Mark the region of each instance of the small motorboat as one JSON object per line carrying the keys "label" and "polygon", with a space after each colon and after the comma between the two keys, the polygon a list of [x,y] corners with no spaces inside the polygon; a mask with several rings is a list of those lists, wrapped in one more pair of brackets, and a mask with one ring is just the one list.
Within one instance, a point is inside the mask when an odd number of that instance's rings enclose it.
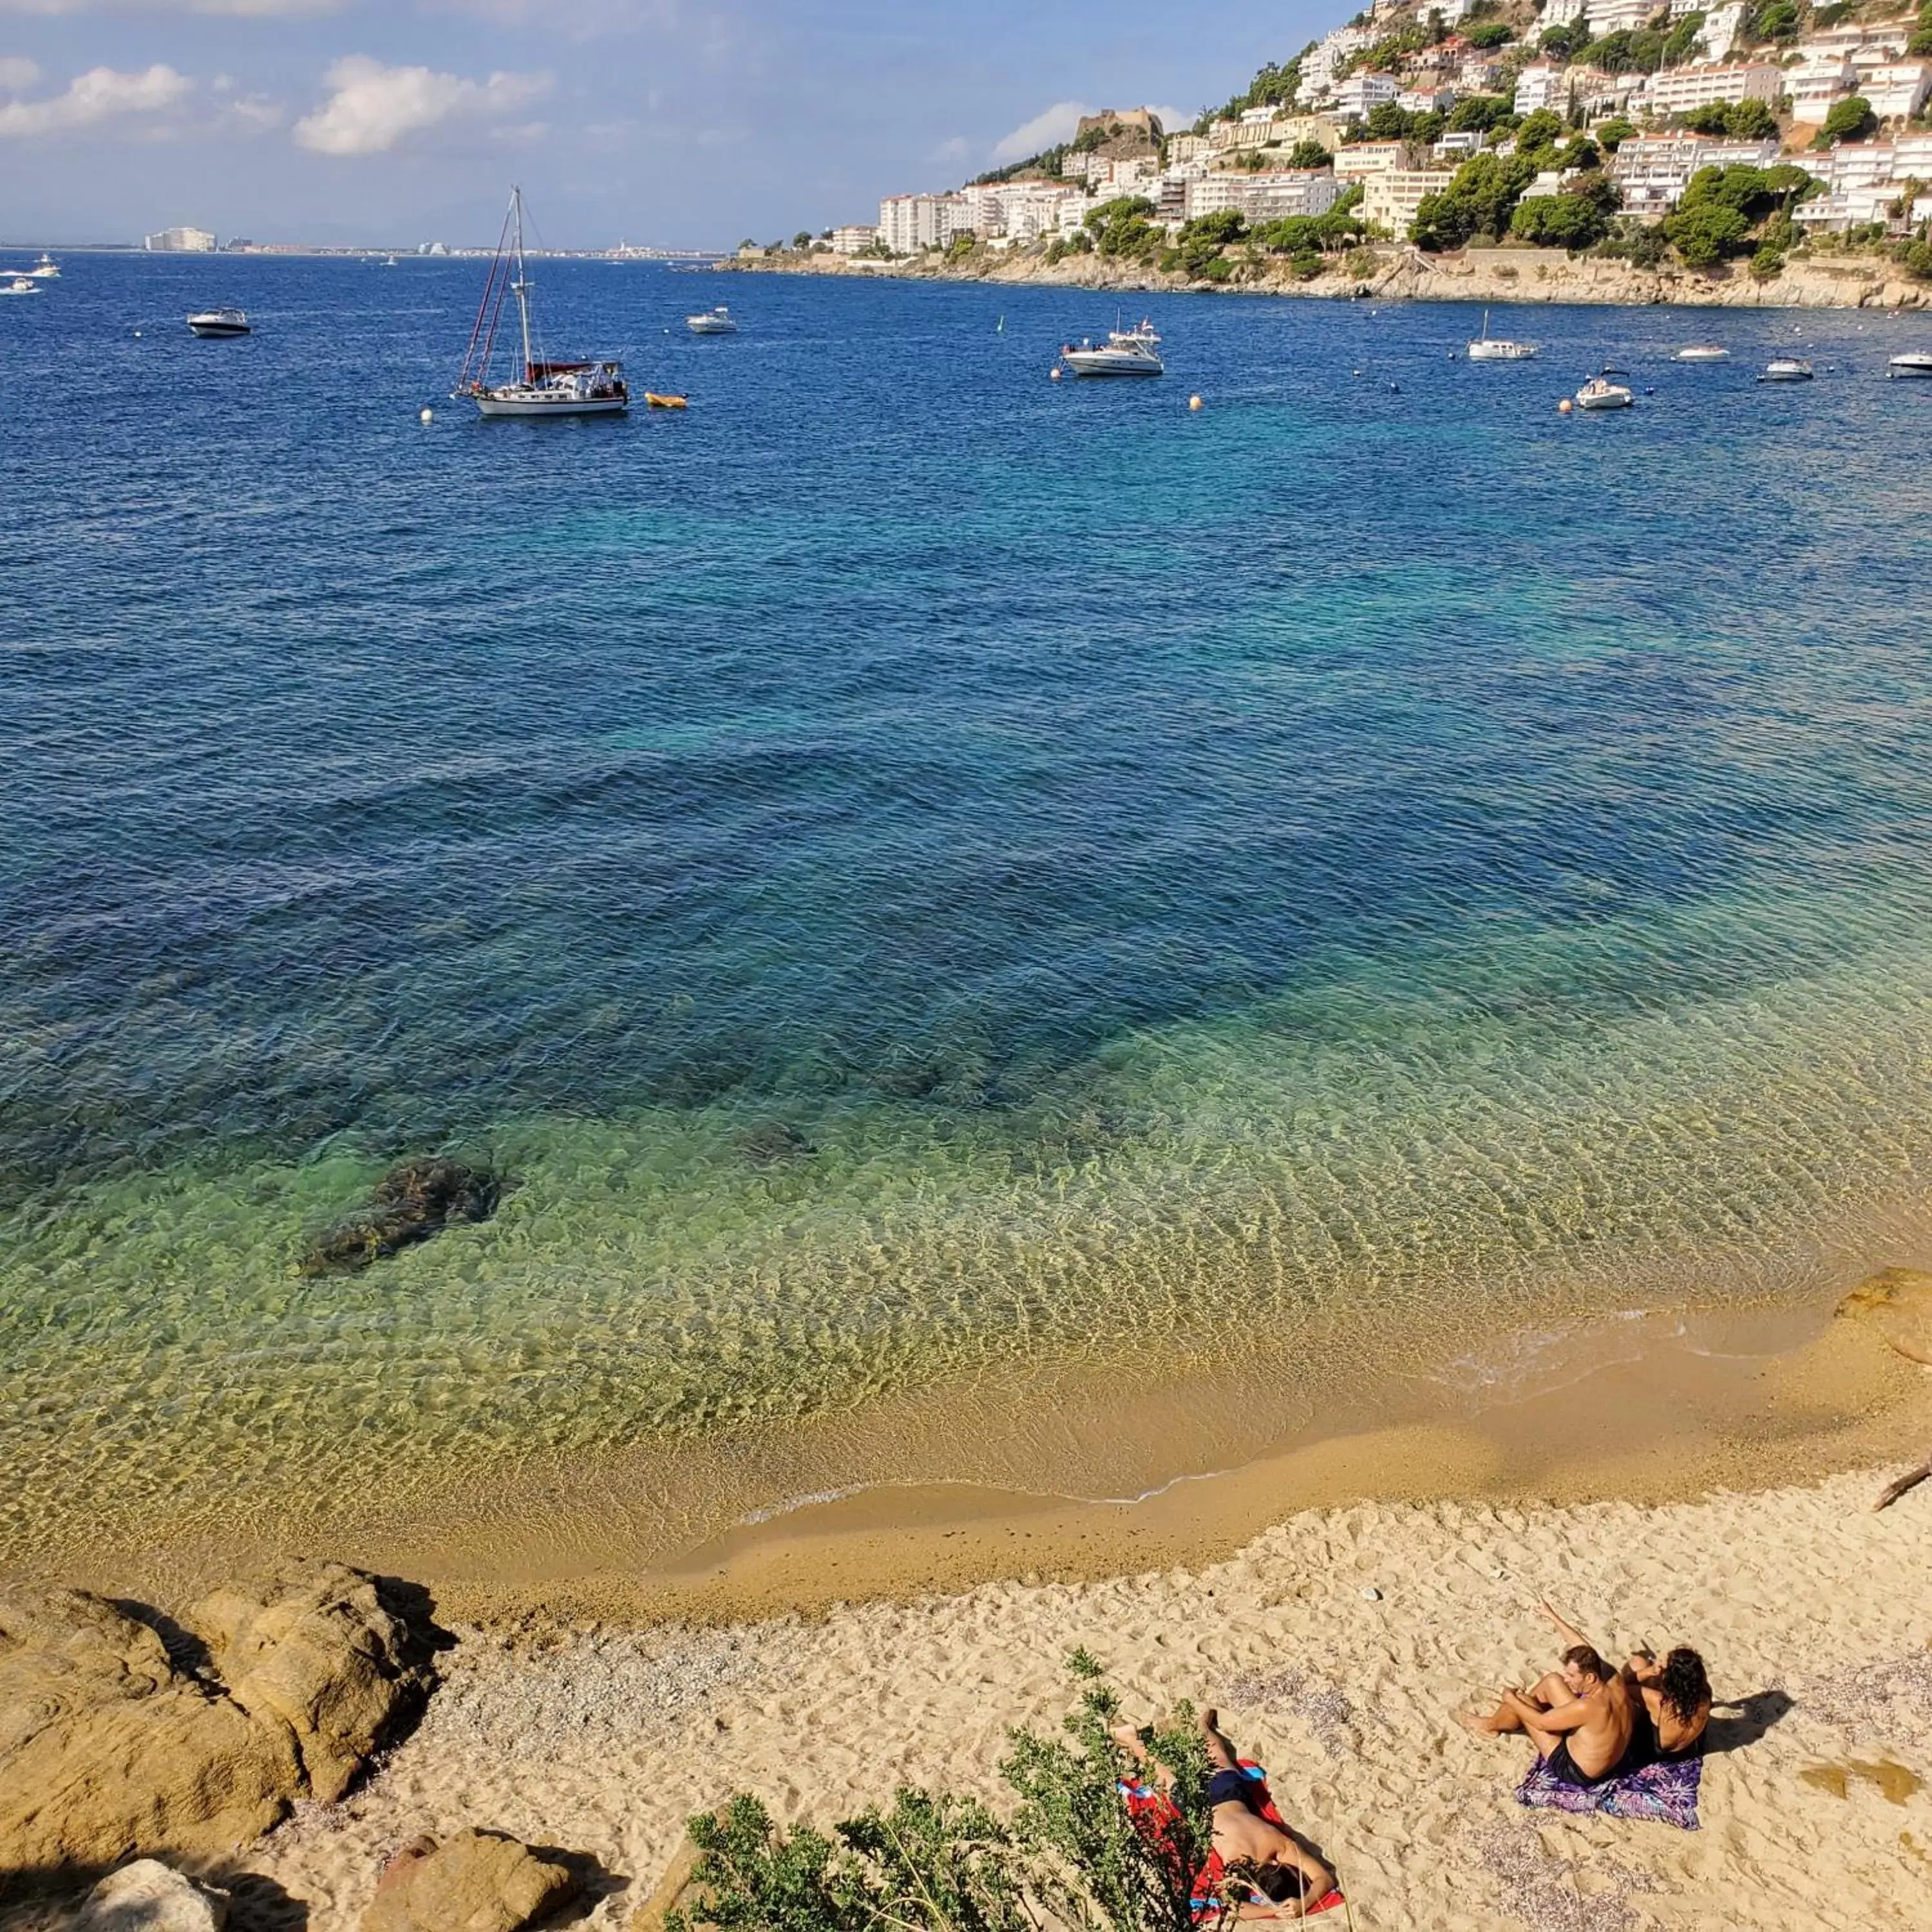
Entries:
{"label": "small motorboat", "polygon": [[1887,365],[1888,379],[1932,379],[1932,352],[1906,352],[1890,358]]}
{"label": "small motorboat", "polygon": [[50,280],[60,278],[61,268],[49,254],[44,251],[33,268],[27,272],[28,275],[35,280]]}
{"label": "small motorboat", "polygon": [[1157,350],[1161,340],[1148,321],[1143,320],[1135,329],[1110,331],[1106,344],[1097,346],[1086,340],[1077,346],[1063,345],[1061,356],[1067,367],[1078,377],[1159,376],[1165,374],[1164,364]]}
{"label": "small motorboat", "polygon": [[1575,394],[1574,402],[1578,409],[1596,411],[1623,409],[1634,406],[1634,392],[1627,386],[1610,382],[1606,376],[1600,376],[1587,382]]}
{"label": "small motorboat", "polygon": [[1772,360],[1758,379],[1760,382],[1792,382],[1808,381],[1814,379],[1814,373],[1812,364],[1807,360],[1792,357],[1780,357]]}
{"label": "small motorboat", "polygon": [[1676,362],[1690,364],[1713,364],[1728,362],[1731,353],[1726,347],[1717,344],[1698,344],[1681,347],[1672,358]]}
{"label": "small motorboat", "polygon": [[0,286],[0,296],[9,297],[34,296],[40,292],[40,284],[26,276],[16,276]]}
{"label": "small motorboat", "polygon": [[686,316],[686,327],[694,334],[722,336],[738,333],[739,326],[730,313],[728,304],[719,304],[710,310]]}
{"label": "small motorboat", "polygon": [[245,312],[237,308],[225,308],[190,314],[186,322],[192,334],[200,338],[223,338],[248,335],[252,329]]}
{"label": "small motorboat", "polygon": [[1474,361],[1513,361],[1532,359],[1538,352],[1537,345],[1532,343],[1492,337],[1489,332],[1489,310],[1484,310],[1480,334],[1466,344],[1467,358]]}

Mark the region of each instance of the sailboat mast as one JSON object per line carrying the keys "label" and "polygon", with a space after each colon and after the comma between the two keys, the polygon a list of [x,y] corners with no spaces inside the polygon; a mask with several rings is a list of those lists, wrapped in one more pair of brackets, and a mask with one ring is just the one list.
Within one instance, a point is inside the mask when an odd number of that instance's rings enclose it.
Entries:
{"label": "sailboat mast", "polygon": [[513,285],[518,304],[520,326],[524,380],[530,380],[532,366],[532,349],[524,248],[523,221],[520,187],[513,188],[514,277]]}

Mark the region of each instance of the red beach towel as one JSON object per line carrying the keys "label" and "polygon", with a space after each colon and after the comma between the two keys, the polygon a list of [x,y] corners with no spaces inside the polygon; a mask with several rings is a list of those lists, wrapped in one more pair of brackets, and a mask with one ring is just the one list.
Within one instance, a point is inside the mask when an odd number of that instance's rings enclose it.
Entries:
{"label": "red beach towel", "polygon": [[[1120,1788],[1131,1818],[1144,1838],[1166,1850],[1168,1846],[1171,1827],[1179,1821],[1179,1812],[1166,1792],[1145,1783],[1123,1781]],[[1190,1902],[1192,1917],[1197,1925],[1210,1925],[1222,1912],[1222,1888],[1227,1879],[1225,1863],[1219,1850],[1214,1850],[1192,1882]],[[1240,1760],[1239,1768],[1253,1786],[1250,1798],[1258,1815],[1285,1833],[1288,1828],[1271,1798],[1263,1768],[1252,1760]],[[1305,1907],[1304,1917],[1334,1909],[1345,1904],[1343,1894],[1337,1887]],[[1264,1905],[1274,1903],[1258,1891],[1250,1894],[1251,1902]]]}

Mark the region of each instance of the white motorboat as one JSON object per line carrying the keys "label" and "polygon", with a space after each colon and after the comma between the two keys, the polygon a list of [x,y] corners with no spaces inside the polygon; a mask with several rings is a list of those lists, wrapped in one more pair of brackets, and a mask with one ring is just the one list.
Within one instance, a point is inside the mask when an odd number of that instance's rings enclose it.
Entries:
{"label": "white motorboat", "polygon": [[[557,362],[545,357],[534,338],[530,302],[531,286],[525,262],[520,190],[513,187],[509,207],[492,262],[454,398],[473,400],[482,416],[542,418],[616,414],[628,410],[629,394],[620,362],[608,358]],[[521,356],[518,374],[506,382],[491,382],[490,371],[505,302],[513,296],[517,305]]]}
{"label": "white motorboat", "polygon": [[1932,379],[1932,352],[1906,352],[1890,358],[1887,365],[1888,379]]}
{"label": "white motorboat", "polygon": [[60,278],[61,268],[48,254],[43,252],[33,268],[26,272],[36,280],[50,280]]}
{"label": "white motorboat", "polygon": [[1672,358],[1676,362],[1690,364],[1714,364],[1728,362],[1731,353],[1726,347],[1717,344],[1701,344],[1687,346],[1678,350]]}
{"label": "white motorboat", "polygon": [[1165,374],[1164,363],[1158,352],[1161,339],[1146,320],[1132,330],[1110,332],[1106,344],[1096,345],[1085,339],[1078,346],[1063,345],[1060,356],[1068,368],[1078,376],[1160,376]]}
{"label": "white motorboat", "polygon": [[727,304],[720,304],[710,310],[688,316],[686,319],[687,328],[694,334],[712,336],[734,334],[739,332],[739,325],[731,316]]}
{"label": "white motorboat", "polygon": [[1574,400],[1577,408],[1586,410],[1608,410],[1631,407],[1634,400],[1633,392],[1628,387],[1610,382],[1606,376],[1600,376],[1586,383],[1576,394]]}
{"label": "white motorboat", "polygon": [[34,296],[40,292],[40,284],[28,276],[16,276],[4,285],[0,285],[0,296],[9,297]]}
{"label": "white motorboat", "polygon": [[238,308],[225,308],[190,314],[186,324],[195,337],[208,338],[223,338],[248,335],[252,332],[246,313]]}
{"label": "white motorboat", "polygon": [[1762,382],[1792,382],[1808,381],[1814,379],[1814,372],[1811,363],[1802,358],[1781,357],[1771,360],[1758,380]]}
{"label": "white motorboat", "polygon": [[1491,336],[1489,332],[1489,310],[1484,310],[1480,334],[1467,344],[1467,358],[1474,361],[1520,361],[1533,358],[1538,353],[1537,344]]}

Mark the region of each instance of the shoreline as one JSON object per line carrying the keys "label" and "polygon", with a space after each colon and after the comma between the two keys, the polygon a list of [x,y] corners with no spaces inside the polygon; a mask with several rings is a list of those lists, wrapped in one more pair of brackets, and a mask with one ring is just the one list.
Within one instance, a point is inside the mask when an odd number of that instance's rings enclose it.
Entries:
{"label": "shoreline", "polygon": [[[411,1837],[481,1825],[592,1858],[600,1874],[590,1928],[626,1928],[675,1855],[687,1816],[745,1789],[784,1820],[828,1826],[912,1783],[1010,1802],[997,1772],[1010,1726],[1050,1729],[1074,1701],[1063,1660],[1078,1644],[1100,1658],[1137,1723],[1184,1700],[1218,1706],[1239,1745],[1269,1767],[1278,1802],[1341,1873],[1358,1927],[1451,1932],[1567,1925],[1600,1932],[1683,1925],[1910,1927],[1932,1863],[1932,1548],[1923,1492],[1883,1515],[1870,1510],[1877,1472],[1666,1504],[1372,1502],[1293,1513],[1213,1564],[1157,1567],[1077,1585],[1029,1578],[910,1601],[834,1604],[818,1618],[788,1612],[722,1628],[469,1624],[438,1608],[457,1640],[422,1726],[340,1804],[308,1808],[232,1862],[240,1924],[274,1926],[294,1901],[311,1932],[351,1932],[386,1857]],[[1546,1593],[1611,1652],[1690,1641],[1706,1655],[1719,1703],[1700,1796],[1703,1829],[1518,1808],[1513,1794],[1528,1758],[1521,1739],[1477,1741],[1456,1726],[1455,1712],[1554,1654],[1534,1604]],[[46,1909],[10,1918],[9,1932],[70,1922]]]}
{"label": "shoreline", "polygon": [[1562,250],[1494,248],[1432,256],[1406,245],[1364,250],[1376,259],[1372,272],[1358,273],[1344,264],[1309,281],[1297,280],[1286,262],[1264,263],[1255,278],[1212,284],[1140,264],[1115,264],[1090,255],[1069,255],[1050,266],[1041,254],[1017,254],[953,264],[936,260],[886,263],[817,253],[806,256],[728,257],[712,265],[718,272],[1068,287],[1102,292],[1268,296],[1321,299],[1690,308],[1932,310],[1932,284],[1912,280],[1896,265],[1868,256],[1816,256],[1787,263],[1778,276],[1760,283],[1740,266],[1708,273],[1681,268],[1641,270],[1616,260],[1571,257]]}

